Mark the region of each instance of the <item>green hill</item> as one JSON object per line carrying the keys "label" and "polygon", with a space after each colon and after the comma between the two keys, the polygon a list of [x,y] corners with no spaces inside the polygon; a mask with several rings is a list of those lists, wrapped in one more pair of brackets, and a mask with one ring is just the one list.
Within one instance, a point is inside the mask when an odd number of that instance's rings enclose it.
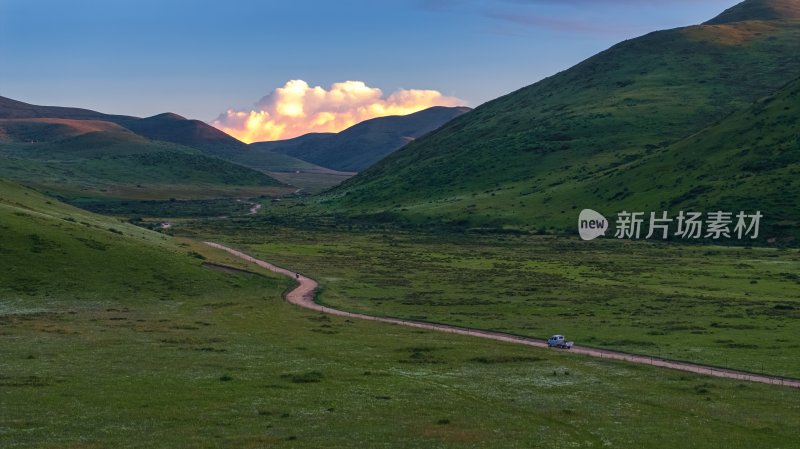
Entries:
{"label": "green hill", "polygon": [[69,197],[105,197],[151,199],[184,198],[250,197],[289,189],[273,178],[245,167],[213,157],[191,148],[165,142],[149,140],[126,131],[94,131],[52,141],[24,142],[0,141],[0,176],[46,191]]}
{"label": "green hill", "polygon": [[620,203],[628,210],[653,211],[675,210],[724,211],[762,211],[765,217],[762,235],[769,237],[799,237],[800,211],[797,206],[797,199],[800,195],[800,93],[800,78],[780,90],[704,130],[662,150],[657,150],[637,160],[549,192],[552,203],[576,202],[597,207],[610,213],[619,212]]}
{"label": "green hill", "polygon": [[[636,171],[642,179],[619,175],[612,191],[579,190],[599,183],[626,167],[655,161],[654,157],[687,150],[683,140],[721,121],[734,112],[751,108],[754,101],[771,95],[796,78],[800,68],[800,22],[795,18],[799,2],[748,0],[708,24],[657,32],[621,43],[561,73],[483,105],[409,145],[319,199],[324,206],[359,213],[401,216],[419,222],[444,222],[465,226],[573,229],[580,208],[602,208],[611,213],[646,205],[634,196],[637,185],[663,186],[645,204],[676,207],[692,199],[705,206],[724,196],[726,206],[752,207],[756,198],[735,195],[747,191],[747,173],[737,164],[711,167],[704,163],[693,179],[680,172]],[[765,173],[760,173],[759,204],[773,205],[772,215],[786,217],[793,213],[782,209],[782,197],[799,195]],[[758,139],[767,141],[774,130],[766,126],[749,139],[734,132],[719,138],[720,143],[741,151]],[[784,157],[750,148],[752,158],[756,153],[766,168],[779,167]],[[745,185],[733,192],[726,187],[739,180]],[[713,176],[717,181],[705,185],[703,177]],[[768,9],[774,20],[761,20]],[[716,132],[732,128],[720,124]],[[760,13],[745,21],[754,10]]]}
{"label": "green hill", "polygon": [[165,113],[146,118],[129,120],[120,120],[120,124],[134,132],[149,139],[170,142],[207,151],[219,156],[229,151],[237,151],[245,148],[245,144],[225,133],[199,120],[191,120],[172,113]]}
{"label": "green hill", "polygon": [[362,122],[339,133],[315,133],[288,140],[255,143],[250,146],[284,154],[337,170],[355,172],[363,170],[412,141],[440,127],[449,121],[469,111],[467,107],[433,107],[409,115],[381,117]]}
{"label": "green hill", "polygon": [[0,119],[0,141],[27,142],[54,141],[92,132],[105,132],[130,133],[130,131],[112,122],[93,120],[79,120],[48,118],[32,118],[30,119]]}
{"label": "green hill", "polygon": [[94,131],[128,132],[154,141],[167,142],[193,148],[215,157],[259,171],[270,176],[274,173],[286,182],[313,191],[333,186],[352,174],[341,173],[285,155],[261,149],[256,150],[227,134],[201,121],[187,119],[171,112],[145,118],[105,114],[85,109],[33,105],[0,96],[0,141],[42,142],[62,139]]}
{"label": "green hill", "polygon": [[[1,316],[10,313],[8,309],[45,309],[62,301],[70,301],[82,297],[100,298],[107,294],[113,297],[115,287],[126,282],[128,267],[149,260],[155,265],[166,262],[177,249],[166,237],[117,220],[97,215],[66,205],[32,190],[4,180],[0,180],[0,227],[4,236],[0,245],[0,255],[4,268],[0,274]],[[189,266],[190,258],[185,256],[181,263]],[[48,297],[54,304],[46,304]],[[35,297],[38,301],[28,302]],[[153,273],[142,277],[152,277]]]}

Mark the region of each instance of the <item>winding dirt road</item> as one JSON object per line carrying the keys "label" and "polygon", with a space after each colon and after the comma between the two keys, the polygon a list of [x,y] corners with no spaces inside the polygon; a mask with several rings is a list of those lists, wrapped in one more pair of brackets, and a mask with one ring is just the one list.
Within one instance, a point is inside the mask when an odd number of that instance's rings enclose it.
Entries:
{"label": "winding dirt road", "polygon": [[[332,315],[380,322],[454,334],[464,335],[541,348],[548,348],[547,341],[496,332],[446,325],[391,318],[378,317],[348,312],[326,307],[314,302],[314,292],[318,286],[317,282],[310,278],[279,267],[223,245],[212,242],[203,242],[207,245],[227,252],[234,256],[268,270],[294,278],[300,283],[297,287],[285,295],[285,299],[291,303],[309,309]],[[800,380],[776,377],[669,360],[661,358],[637,355],[578,346],[574,346],[569,352],[598,358],[611,359],[672,369],[717,377],[784,386],[794,388],[800,388]]]}

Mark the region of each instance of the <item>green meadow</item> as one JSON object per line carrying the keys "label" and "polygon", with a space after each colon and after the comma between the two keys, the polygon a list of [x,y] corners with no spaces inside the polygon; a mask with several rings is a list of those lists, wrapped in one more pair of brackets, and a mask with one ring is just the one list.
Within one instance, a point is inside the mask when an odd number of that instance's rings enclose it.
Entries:
{"label": "green meadow", "polygon": [[532,235],[462,234],[418,231],[299,228],[266,224],[271,218],[233,220],[186,223],[174,232],[232,242],[267,260],[306,274],[321,282],[320,303],[354,312],[452,324],[541,338],[561,332],[578,344],[788,377],[800,377],[800,364],[797,359],[800,309],[800,251],[794,249],[658,244],[609,239],[584,242],[576,238]]}
{"label": "green meadow", "polygon": [[[402,447],[406,448],[659,447],[789,448],[795,443],[800,422],[800,392],[779,387],[708,378],[683,373],[439,333],[320,315],[285,303],[280,296],[293,282],[262,271],[189,239],[176,239],[67,206],[12,184],[2,183],[0,260],[5,268],[0,273],[0,448],[251,448],[274,447],[301,448]],[[330,265],[344,262],[335,252],[348,251],[371,242],[386,249],[412,246],[412,240],[385,243],[380,236],[360,235],[334,251],[323,242],[337,235],[289,233],[272,229],[253,240],[258,254],[321,275],[323,301],[334,302],[339,269],[318,269],[310,262],[323,254]],[[372,256],[373,270],[353,278],[354,285],[385,276],[377,254]],[[423,257],[451,257],[455,267],[477,264],[448,255],[446,245]],[[293,261],[278,248],[279,238],[299,252]],[[419,272],[399,273],[394,278],[416,284]],[[251,238],[244,232],[226,241]]]}

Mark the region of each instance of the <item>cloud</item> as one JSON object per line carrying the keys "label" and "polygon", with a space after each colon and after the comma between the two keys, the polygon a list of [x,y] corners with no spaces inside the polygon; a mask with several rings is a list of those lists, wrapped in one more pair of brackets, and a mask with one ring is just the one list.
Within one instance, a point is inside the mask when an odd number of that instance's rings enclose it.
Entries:
{"label": "cloud", "polygon": [[466,104],[461,99],[445,96],[434,90],[399,90],[386,97],[380,89],[370,87],[361,81],[347,81],[332,84],[327,90],[319,86],[313,87],[303,80],[290,80],[283,87],[278,88],[255,104],[255,110],[228,110],[210,124],[246,143],[286,139],[313,132],[338,132],[367,119],[391,115],[406,115],[434,106],[457,106]]}

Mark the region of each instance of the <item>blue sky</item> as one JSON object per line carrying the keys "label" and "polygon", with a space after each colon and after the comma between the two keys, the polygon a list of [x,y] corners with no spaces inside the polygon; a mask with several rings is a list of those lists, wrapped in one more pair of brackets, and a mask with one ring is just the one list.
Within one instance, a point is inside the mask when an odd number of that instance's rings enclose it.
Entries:
{"label": "blue sky", "polygon": [[210,121],[229,108],[249,108],[262,97],[294,78],[325,87],[339,81],[360,80],[389,94],[399,89],[434,89],[475,106],[567,68],[617,42],[655,30],[701,23],[738,2],[734,0],[664,0],[657,2],[629,0],[501,0],[489,2],[474,0],[321,1],[89,0],[0,0],[0,95],[34,103],[85,107],[106,112],[146,116],[166,111]]}

